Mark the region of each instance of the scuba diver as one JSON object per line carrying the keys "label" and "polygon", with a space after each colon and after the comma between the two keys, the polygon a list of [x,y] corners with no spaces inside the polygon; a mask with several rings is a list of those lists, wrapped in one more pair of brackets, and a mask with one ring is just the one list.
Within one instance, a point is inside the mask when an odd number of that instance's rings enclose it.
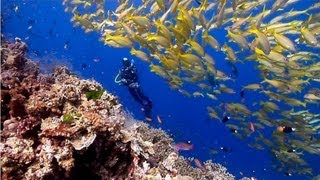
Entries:
{"label": "scuba diver", "polygon": [[137,70],[134,64],[133,65],[133,61],[134,60],[130,61],[126,58],[123,58],[123,62],[122,60],[123,65],[122,69],[119,72],[114,81],[118,84],[124,85],[128,87],[130,93],[134,98],[137,101],[143,106],[142,110],[145,114],[146,120],[151,121],[151,115],[152,103],[150,99],[146,96],[143,94],[138,78]]}

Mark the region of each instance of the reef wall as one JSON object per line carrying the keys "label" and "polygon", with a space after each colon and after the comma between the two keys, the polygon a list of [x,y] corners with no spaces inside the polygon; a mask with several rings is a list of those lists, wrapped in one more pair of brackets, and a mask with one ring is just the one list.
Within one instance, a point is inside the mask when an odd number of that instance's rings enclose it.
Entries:
{"label": "reef wall", "polygon": [[98,82],[80,79],[65,67],[56,67],[52,74],[41,74],[38,65],[25,57],[28,46],[17,37],[14,43],[6,41],[1,35],[1,141],[0,145],[1,161],[1,179],[80,179],[84,178],[97,179],[229,179],[234,179],[233,175],[229,174],[224,166],[207,161],[199,168],[192,167],[190,161],[182,157],[173,147],[173,140],[161,130],[152,128],[147,125],[132,118],[128,113],[124,112],[116,97],[104,90]]}

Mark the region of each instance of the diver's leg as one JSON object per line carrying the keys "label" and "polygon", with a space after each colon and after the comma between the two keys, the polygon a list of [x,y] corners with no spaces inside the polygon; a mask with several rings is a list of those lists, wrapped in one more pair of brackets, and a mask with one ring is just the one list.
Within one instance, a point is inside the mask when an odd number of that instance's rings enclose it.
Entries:
{"label": "diver's leg", "polygon": [[139,93],[139,98],[140,98],[142,102],[143,108],[146,118],[150,118],[151,120],[151,112],[152,106],[152,102],[148,97],[144,95],[141,88],[139,88],[138,90],[137,88],[138,95]]}
{"label": "diver's leg", "polygon": [[129,91],[136,101],[138,101],[143,107],[142,111],[143,110],[144,111],[146,118],[151,120],[151,115],[152,103],[150,99],[144,95],[141,88],[139,84],[131,84],[133,85],[129,86]]}
{"label": "diver's leg", "polygon": [[131,86],[127,87],[129,88],[129,91],[130,93],[136,101],[137,101],[141,104],[143,104],[143,102],[140,96],[138,90],[137,92],[137,88],[133,87],[129,87]]}
{"label": "diver's leg", "polygon": [[149,106],[152,104],[148,103],[145,103],[147,104],[143,105],[143,109],[144,111],[145,117],[151,119],[151,114],[152,106]]}
{"label": "diver's leg", "polygon": [[140,87],[138,90],[139,98],[141,98],[144,106],[149,106],[151,110],[152,106],[152,102],[148,97],[144,95],[142,90]]}

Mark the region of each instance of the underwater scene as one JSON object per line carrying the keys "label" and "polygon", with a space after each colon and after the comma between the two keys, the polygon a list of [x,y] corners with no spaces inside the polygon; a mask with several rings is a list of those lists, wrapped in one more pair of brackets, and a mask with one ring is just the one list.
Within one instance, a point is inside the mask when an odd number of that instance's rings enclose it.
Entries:
{"label": "underwater scene", "polygon": [[2,179],[200,179],[241,179],[246,180],[273,179],[320,180],[320,0],[60,0],[1,0],[1,139],[0,146]]}

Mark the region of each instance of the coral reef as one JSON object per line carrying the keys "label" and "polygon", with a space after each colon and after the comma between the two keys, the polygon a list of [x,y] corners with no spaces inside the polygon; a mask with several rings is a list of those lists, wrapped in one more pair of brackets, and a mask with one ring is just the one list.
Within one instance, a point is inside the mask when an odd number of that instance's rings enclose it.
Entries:
{"label": "coral reef", "polygon": [[[172,146],[173,140],[161,130],[151,128],[147,124],[134,120],[128,113],[123,111],[116,97],[105,91],[99,83],[80,79],[73,74],[65,67],[56,67],[53,74],[41,74],[37,64],[24,57],[28,46],[17,37],[15,43],[6,42],[2,36],[1,59],[1,141],[0,145],[1,161],[1,179],[77,179],[81,178],[102,179],[235,179],[221,165],[210,162],[205,162],[205,171],[192,167],[189,161],[180,156]],[[87,96],[93,92],[98,92],[98,95]]]}

